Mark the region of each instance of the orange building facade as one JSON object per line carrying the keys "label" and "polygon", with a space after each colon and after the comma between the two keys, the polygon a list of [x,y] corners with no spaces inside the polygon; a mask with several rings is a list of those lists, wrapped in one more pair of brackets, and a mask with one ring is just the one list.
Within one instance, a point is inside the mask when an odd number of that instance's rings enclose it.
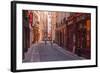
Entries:
{"label": "orange building facade", "polygon": [[90,29],[91,25],[91,15],[88,13],[74,13],[70,14],[70,15],[67,20],[63,20],[60,24],[61,25],[56,24],[56,28],[55,35],[56,38],[55,39],[56,43],[60,46],[71,52],[76,54],[82,57],[89,59],[91,58],[91,27]]}

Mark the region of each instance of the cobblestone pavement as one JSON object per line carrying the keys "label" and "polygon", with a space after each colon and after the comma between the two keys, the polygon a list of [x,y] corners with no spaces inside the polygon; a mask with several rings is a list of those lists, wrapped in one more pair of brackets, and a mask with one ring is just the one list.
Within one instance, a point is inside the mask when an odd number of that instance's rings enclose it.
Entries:
{"label": "cobblestone pavement", "polygon": [[67,51],[64,49],[60,47],[56,44],[54,43],[52,44],[48,41],[45,45],[45,42],[41,41],[40,43],[32,45],[31,49],[30,47],[27,53],[25,55],[25,60],[24,58],[23,62],[41,62],[54,61],[58,61],[73,60],[81,60],[85,58],[83,58],[78,56],[68,51]]}

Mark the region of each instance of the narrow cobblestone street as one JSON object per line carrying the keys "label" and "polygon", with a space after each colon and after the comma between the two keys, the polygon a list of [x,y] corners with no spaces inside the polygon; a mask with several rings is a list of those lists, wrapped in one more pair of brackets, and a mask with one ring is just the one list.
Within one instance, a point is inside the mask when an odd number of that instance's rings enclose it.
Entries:
{"label": "narrow cobblestone street", "polygon": [[64,49],[60,47],[56,44],[54,43],[52,44],[48,41],[45,45],[45,42],[41,41],[40,43],[32,45],[32,48],[29,48],[28,52],[26,53],[25,54],[25,60],[24,58],[23,62],[42,62],[53,61],[57,61],[72,60],[80,60],[85,58],[83,58],[78,56],[68,51],[67,51]]}
{"label": "narrow cobblestone street", "polygon": [[23,10],[23,42],[22,59],[23,62],[39,62],[56,61],[74,60],[91,59],[91,29],[91,14],[89,13],[70,12],[49,11],[27,10]]}

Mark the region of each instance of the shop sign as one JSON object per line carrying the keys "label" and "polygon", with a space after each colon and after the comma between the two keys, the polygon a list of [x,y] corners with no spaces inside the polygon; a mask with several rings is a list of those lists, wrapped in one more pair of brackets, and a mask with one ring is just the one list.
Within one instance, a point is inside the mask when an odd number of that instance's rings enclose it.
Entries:
{"label": "shop sign", "polygon": [[73,23],[73,19],[72,21],[69,21],[68,24],[69,25]]}
{"label": "shop sign", "polygon": [[76,18],[76,21],[79,22],[80,20],[84,20],[85,19],[85,15],[83,15],[81,16]]}

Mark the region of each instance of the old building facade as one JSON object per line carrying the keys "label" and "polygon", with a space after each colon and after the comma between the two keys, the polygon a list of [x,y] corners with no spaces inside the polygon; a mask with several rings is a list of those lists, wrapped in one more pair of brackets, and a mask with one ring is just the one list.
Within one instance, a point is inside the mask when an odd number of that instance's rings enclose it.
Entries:
{"label": "old building facade", "polygon": [[55,33],[55,42],[60,46],[71,52],[83,57],[89,59],[91,58],[91,46],[90,48],[91,44],[90,42],[91,38],[91,33],[90,29],[91,25],[91,15],[88,13],[69,13],[71,14],[64,13],[66,14],[62,13],[57,13],[56,16],[57,14],[56,20],[57,18]]}

